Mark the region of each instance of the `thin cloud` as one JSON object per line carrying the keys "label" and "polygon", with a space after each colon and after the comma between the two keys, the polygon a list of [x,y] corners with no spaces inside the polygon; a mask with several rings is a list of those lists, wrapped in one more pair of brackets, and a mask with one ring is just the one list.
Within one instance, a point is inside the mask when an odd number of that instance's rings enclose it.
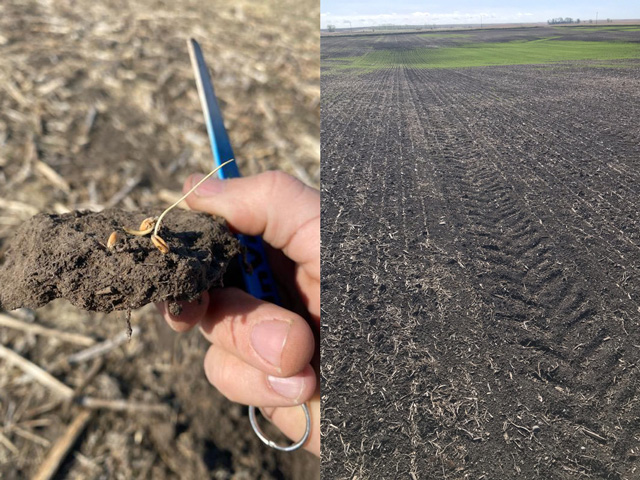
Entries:
{"label": "thin cloud", "polygon": [[638,1],[622,0],[618,2],[611,2],[605,7],[591,0],[560,2],[556,0],[539,0],[512,6],[507,5],[492,7],[482,6],[468,0],[449,0],[445,3],[430,5],[429,11],[423,10],[415,0],[410,0],[391,2],[379,0],[374,0],[364,3],[360,0],[351,2],[343,0],[323,0],[322,4],[331,11],[321,12],[321,24],[324,29],[328,24],[339,25],[350,21],[353,27],[368,27],[382,24],[417,25],[479,24],[482,18],[483,23],[497,23],[545,22],[550,18],[570,16],[583,19],[594,18],[597,11],[601,18],[640,18],[640,9]]}
{"label": "thin cloud", "polygon": [[360,14],[356,15],[334,15],[328,12],[321,15],[323,24],[339,24],[351,22],[354,27],[359,27],[372,26],[382,24],[423,24],[427,23],[431,24],[436,23],[440,24],[455,23],[455,21],[471,21],[475,19],[479,21],[480,15],[488,18],[490,14],[465,14],[457,11],[446,14],[433,14],[429,12],[416,11],[404,14],[392,13],[372,14],[364,15]]}

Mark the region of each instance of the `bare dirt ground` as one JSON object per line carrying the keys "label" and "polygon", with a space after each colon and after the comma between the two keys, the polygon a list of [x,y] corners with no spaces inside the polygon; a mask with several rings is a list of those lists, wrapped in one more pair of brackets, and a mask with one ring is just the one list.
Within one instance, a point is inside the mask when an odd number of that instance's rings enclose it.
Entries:
{"label": "bare dirt ground", "polygon": [[[314,185],[319,185],[319,4],[313,1],[255,2],[166,2],[161,0],[123,1],[8,0],[0,3],[0,262],[8,239],[17,226],[35,213],[118,207],[130,210],[165,207],[178,197],[183,179],[192,172],[210,170],[212,161],[185,41],[192,36],[201,43],[210,67],[240,168],[246,174],[273,168],[283,169]],[[305,452],[278,454],[261,444],[250,429],[245,407],[225,401],[205,380],[201,362],[207,346],[197,332],[181,335],[171,332],[151,305],[133,313],[134,338],[93,359],[75,355],[90,345],[108,339],[122,341],[127,322],[122,315],[91,314],[77,309],[64,301],[56,301],[36,311],[0,312],[0,344],[4,346],[0,363],[0,477],[7,479],[30,478],[42,467],[44,458],[75,419],[81,434],[61,468],[61,478],[316,478],[319,463]],[[42,368],[63,383],[44,386],[5,359],[13,352]],[[68,392],[85,399],[90,411],[62,401]]]}
{"label": "bare dirt ground", "polygon": [[[323,312],[322,336],[323,432],[323,477],[332,478],[495,479],[632,479],[640,477],[640,369],[640,257],[639,168],[640,62],[628,59],[599,66],[592,62],[431,70],[399,67],[364,73],[345,71],[322,76]],[[348,39],[323,39],[323,56],[359,54],[366,40],[356,39],[350,53]]]}

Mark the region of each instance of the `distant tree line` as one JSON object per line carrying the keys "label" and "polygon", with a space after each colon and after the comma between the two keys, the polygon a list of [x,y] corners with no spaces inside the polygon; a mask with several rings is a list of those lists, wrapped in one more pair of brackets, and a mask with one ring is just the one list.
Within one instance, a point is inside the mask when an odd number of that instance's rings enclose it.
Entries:
{"label": "distant tree line", "polygon": [[575,23],[577,24],[581,23],[580,19],[575,20],[569,17],[561,18],[563,17],[557,17],[559,18],[555,18],[548,20],[548,24],[554,24],[552,25],[559,24],[571,24]]}

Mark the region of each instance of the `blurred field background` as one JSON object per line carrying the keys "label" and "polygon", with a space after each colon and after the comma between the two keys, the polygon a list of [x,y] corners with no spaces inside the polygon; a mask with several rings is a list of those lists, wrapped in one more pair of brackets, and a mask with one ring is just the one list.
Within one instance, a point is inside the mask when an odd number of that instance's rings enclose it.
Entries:
{"label": "blurred field background", "polygon": [[[76,209],[98,210],[114,206],[133,210],[150,206],[165,206],[179,197],[182,182],[192,171],[209,172],[213,164],[186,46],[187,37],[198,39],[208,62],[240,169],[247,175],[268,169],[282,169],[317,187],[319,183],[319,4],[316,0],[259,2],[125,0],[4,0],[0,5],[0,263],[8,239],[19,224],[37,212],[65,212]],[[36,311],[0,312],[0,478],[13,479],[50,475],[55,469],[44,461],[73,423],[78,428],[79,440],[63,448],[69,453],[58,471],[59,478],[159,478],[272,479],[318,477],[318,462],[306,453],[280,454],[262,445],[250,429],[245,407],[228,402],[207,383],[201,366],[206,345],[197,332],[179,335],[169,330],[151,305],[133,313],[134,336],[130,342],[116,343],[96,357],[73,356],[94,343],[121,338],[126,326],[123,314],[102,315],[80,311],[61,300]],[[75,395],[107,401],[83,408],[61,400],[61,389],[45,385],[7,359],[14,356],[40,366],[73,390]]]}

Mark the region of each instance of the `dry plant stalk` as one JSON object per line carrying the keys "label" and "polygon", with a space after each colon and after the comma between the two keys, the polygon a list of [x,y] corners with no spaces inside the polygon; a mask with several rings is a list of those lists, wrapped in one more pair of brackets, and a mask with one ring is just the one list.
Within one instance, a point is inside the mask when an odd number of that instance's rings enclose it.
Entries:
{"label": "dry plant stalk", "polygon": [[151,237],[151,241],[162,254],[166,254],[171,250],[165,240],[161,238],[158,234],[161,222],[165,215],[197,189],[201,184],[226,165],[234,161],[234,159],[230,159],[214,169],[206,175],[184,195],[162,212],[158,218],[150,217],[143,220],[138,230],[134,230],[123,226],[123,230],[127,233],[138,236],[145,236],[153,231]]}
{"label": "dry plant stalk", "polygon": [[29,323],[25,322],[5,313],[0,313],[0,327],[7,327],[37,335],[41,335],[56,338],[63,341],[87,347],[95,344],[96,342],[93,338],[80,334],[62,331],[45,327],[36,323]]}
{"label": "dry plant stalk", "polygon": [[15,365],[21,369],[42,385],[47,387],[63,399],[67,400],[73,398],[75,392],[71,388],[32,362],[26,359],[12,350],[0,345],[0,358],[1,358]]}
{"label": "dry plant stalk", "polygon": [[89,423],[94,413],[89,410],[81,410],[74,419],[63,434],[55,443],[46,456],[33,478],[35,480],[48,480],[54,477],[64,459],[70,452],[75,442]]}

